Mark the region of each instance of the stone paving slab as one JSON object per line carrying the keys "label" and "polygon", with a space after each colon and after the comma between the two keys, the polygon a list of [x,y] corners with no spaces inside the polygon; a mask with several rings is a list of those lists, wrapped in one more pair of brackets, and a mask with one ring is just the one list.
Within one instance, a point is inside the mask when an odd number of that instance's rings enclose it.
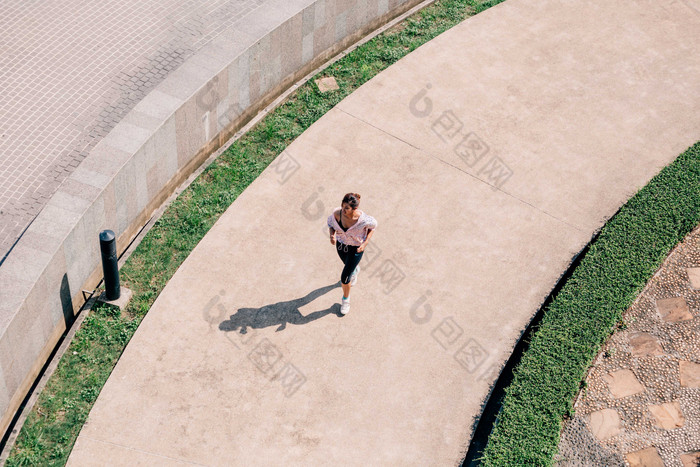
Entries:
{"label": "stone paving slab", "polygon": [[[631,194],[698,138],[700,125],[694,115],[700,101],[700,41],[691,40],[700,22],[679,5],[663,5],[639,0],[570,2],[509,0],[437,37],[363,86],[301,135],[231,206],[174,275],[135,334],[100,395],[68,461],[72,465],[100,465],[112,459],[101,447],[102,442],[121,447],[120,462],[147,462],[153,455],[207,465],[457,465],[463,458],[481,405],[519,336],[574,255]],[[380,222],[366,255],[348,316],[337,316],[339,261],[325,234],[325,218],[348,190],[362,194],[363,208]],[[694,415],[680,402],[687,421]]]}
{"label": "stone paving slab", "polygon": [[657,308],[663,320],[669,322],[677,322],[689,320],[693,318],[692,314],[689,311],[687,303],[683,297],[669,297],[671,298],[661,299],[656,301]]}
{"label": "stone paving slab", "polygon": [[590,430],[596,438],[602,441],[611,437],[618,435],[621,430],[621,423],[619,415],[614,409],[604,409],[590,413],[589,423]]}
{"label": "stone paving slab", "polygon": [[693,288],[696,289],[700,290],[700,268],[688,268],[687,271],[690,283]]}
{"label": "stone paving slab", "polygon": [[634,373],[628,369],[624,369],[609,373],[603,377],[613,397],[617,399],[640,393],[644,391],[644,387],[640,383]]}
{"label": "stone paving slab", "polygon": [[700,451],[696,451],[681,455],[681,459],[683,467],[697,467],[700,463]]}
{"label": "stone paving slab", "polygon": [[652,404],[648,406],[650,411],[654,417],[656,422],[656,426],[665,430],[669,430],[682,427],[684,425],[685,421],[680,405],[677,401],[669,402],[657,405]]}
{"label": "stone paving slab", "polygon": [[700,388],[700,363],[689,361],[680,361],[679,364],[680,378],[681,386],[685,387],[696,388]]}
{"label": "stone paving slab", "polygon": [[644,356],[653,356],[662,354],[663,350],[658,341],[652,334],[644,332],[630,333],[629,343],[632,355],[639,357]]}
{"label": "stone paving slab", "polygon": [[625,457],[630,467],[666,467],[656,448],[652,446],[629,454]]}

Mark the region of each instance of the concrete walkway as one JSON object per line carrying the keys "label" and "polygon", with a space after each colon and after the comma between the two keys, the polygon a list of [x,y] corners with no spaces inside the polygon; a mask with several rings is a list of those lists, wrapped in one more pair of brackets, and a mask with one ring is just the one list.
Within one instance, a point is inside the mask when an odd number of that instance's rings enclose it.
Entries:
{"label": "concrete walkway", "polygon": [[695,467],[700,465],[700,330],[700,225],[673,251],[624,316],[627,326],[612,336],[595,361],[586,380],[586,390],[581,393],[575,407],[575,416],[565,423],[559,449],[560,467],[586,465],[625,466],[625,461],[632,467]]}
{"label": "concrete walkway", "polygon": [[[650,178],[700,137],[700,16],[684,2],[665,4],[643,0],[602,1],[510,0],[446,32],[379,75],[337,106],[296,140],[232,205],[172,278],[135,334],[98,399],[72,453],[69,465],[456,465],[463,459],[481,405],[518,337],[572,259],[610,215]],[[346,317],[338,317],[340,261],[325,235],[325,218],[348,190],[362,193],[362,208],[379,222],[352,297],[352,309]]]}

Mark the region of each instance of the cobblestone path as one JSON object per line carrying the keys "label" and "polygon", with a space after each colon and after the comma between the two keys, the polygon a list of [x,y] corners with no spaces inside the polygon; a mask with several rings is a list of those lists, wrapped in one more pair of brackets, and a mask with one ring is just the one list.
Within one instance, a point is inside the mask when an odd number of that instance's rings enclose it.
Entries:
{"label": "cobblestone path", "polygon": [[700,466],[700,227],[698,227],[673,251],[624,316],[624,329],[617,330],[605,345],[589,372],[586,387],[575,405],[575,416],[565,424],[560,443],[560,466],[592,465],[646,467]]}

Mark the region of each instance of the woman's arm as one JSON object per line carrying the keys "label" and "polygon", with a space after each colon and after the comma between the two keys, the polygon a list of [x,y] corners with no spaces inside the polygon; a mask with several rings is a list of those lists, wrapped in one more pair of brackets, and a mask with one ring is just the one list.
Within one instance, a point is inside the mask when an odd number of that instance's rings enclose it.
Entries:
{"label": "woman's arm", "polygon": [[336,238],[336,232],[331,219],[334,218],[337,222],[338,218],[336,217],[336,213],[340,211],[338,210],[334,210],[334,212],[329,216],[327,221],[327,225],[329,229],[330,243],[335,246]]}
{"label": "woman's arm", "polygon": [[372,235],[373,235],[374,229],[370,229],[371,230],[368,230],[367,236],[366,238],[358,248],[357,251],[360,252],[364,251],[364,250],[368,243]]}

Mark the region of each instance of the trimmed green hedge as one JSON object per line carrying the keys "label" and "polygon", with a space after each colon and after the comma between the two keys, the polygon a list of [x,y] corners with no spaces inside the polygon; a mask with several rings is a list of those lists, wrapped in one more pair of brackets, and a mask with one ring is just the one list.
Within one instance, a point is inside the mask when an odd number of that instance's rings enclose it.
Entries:
{"label": "trimmed green hedge", "polygon": [[484,466],[519,465],[552,465],[559,441],[563,417],[572,412],[572,402],[579,390],[588,369],[603,344],[620,321],[623,313],[632,303],[672,249],[700,222],[700,141],[687,150],[658,174],[623,206],[618,213],[604,226],[579,265],[544,312],[543,319],[519,365],[515,368],[513,381],[507,389],[500,413],[483,455],[482,462]]}

